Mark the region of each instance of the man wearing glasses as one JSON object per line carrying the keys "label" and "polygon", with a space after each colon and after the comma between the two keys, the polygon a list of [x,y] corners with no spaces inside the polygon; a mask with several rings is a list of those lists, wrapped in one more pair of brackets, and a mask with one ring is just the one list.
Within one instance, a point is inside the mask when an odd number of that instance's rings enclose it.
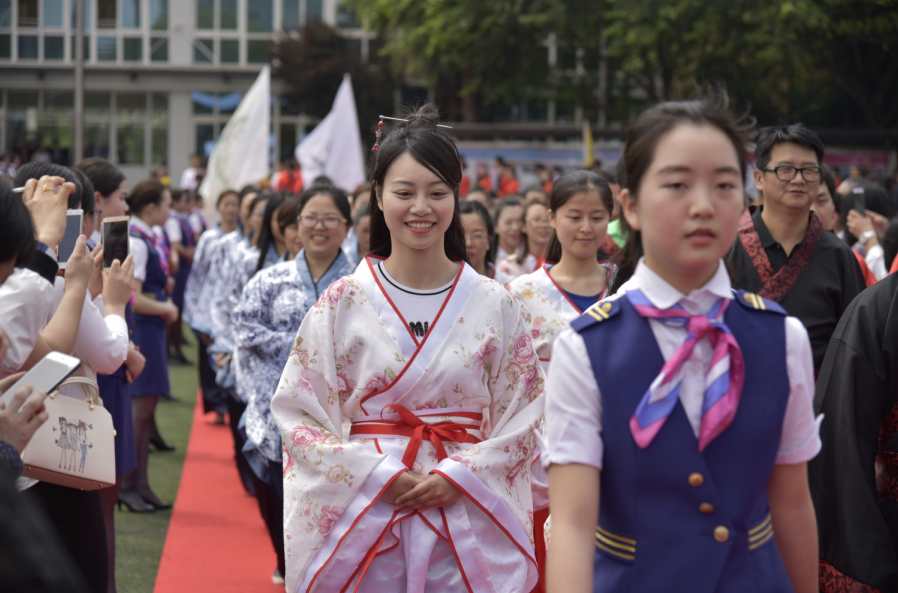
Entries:
{"label": "man wearing glasses", "polygon": [[865,287],[862,273],[850,248],[833,234],[824,229],[811,208],[819,189],[824,148],[818,136],[801,124],[761,128],[755,148],[756,168],[754,176],[759,192],[763,192],[763,205],[755,209],[739,228],[739,239],[734,246],[733,257],[738,287],[754,292],[779,303],[791,315],[801,320],[808,332],[812,347],[815,371],[819,371],[831,336],[842,314],[850,303]]}

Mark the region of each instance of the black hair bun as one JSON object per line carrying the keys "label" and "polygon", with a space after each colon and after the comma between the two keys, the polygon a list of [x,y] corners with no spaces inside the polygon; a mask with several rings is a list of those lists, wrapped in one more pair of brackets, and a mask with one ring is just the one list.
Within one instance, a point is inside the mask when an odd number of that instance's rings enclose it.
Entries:
{"label": "black hair bun", "polygon": [[430,102],[421,106],[407,115],[408,123],[409,128],[424,126],[434,128],[440,123],[440,118],[438,108]]}

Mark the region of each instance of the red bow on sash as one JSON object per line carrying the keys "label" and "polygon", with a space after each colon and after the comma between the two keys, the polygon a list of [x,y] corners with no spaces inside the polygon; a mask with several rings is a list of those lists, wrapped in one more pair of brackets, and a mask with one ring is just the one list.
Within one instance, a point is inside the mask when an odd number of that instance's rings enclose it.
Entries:
{"label": "red bow on sash", "polygon": [[[361,424],[353,424],[350,434],[359,436],[368,435],[391,435],[411,438],[402,460],[403,464],[411,470],[419,449],[425,438],[432,442],[436,450],[438,461],[448,458],[443,441],[476,444],[481,440],[466,431],[475,427],[449,422],[443,422],[435,424],[429,424],[423,421],[406,407],[399,404],[389,404],[383,409],[392,408],[400,416],[401,420],[382,420],[374,422]],[[448,408],[445,415],[462,416],[468,416],[475,420],[482,420],[482,414],[473,414],[465,412],[452,413]]]}

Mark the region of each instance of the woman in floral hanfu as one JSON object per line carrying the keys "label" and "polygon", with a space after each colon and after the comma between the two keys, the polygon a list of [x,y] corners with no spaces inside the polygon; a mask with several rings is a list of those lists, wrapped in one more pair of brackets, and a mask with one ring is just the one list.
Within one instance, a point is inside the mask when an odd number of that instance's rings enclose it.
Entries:
{"label": "woman in floral hanfu", "polygon": [[436,108],[427,104],[379,145],[371,201],[371,253],[353,274],[332,284],[304,319],[271,406],[284,443],[285,530],[288,591],[429,592],[529,592],[538,581],[532,539],[530,469],[543,410],[543,374],[524,324],[519,304],[499,283],[478,275],[465,261],[464,235],[457,201],[462,166],[455,144],[436,128]]}

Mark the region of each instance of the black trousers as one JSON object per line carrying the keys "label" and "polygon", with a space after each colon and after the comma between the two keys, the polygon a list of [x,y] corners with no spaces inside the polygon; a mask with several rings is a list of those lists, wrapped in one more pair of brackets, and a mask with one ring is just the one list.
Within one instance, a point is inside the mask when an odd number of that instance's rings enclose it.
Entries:
{"label": "black trousers", "polygon": [[285,550],[284,546],[283,473],[281,462],[273,462],[269,460],[269,469],[271,485],[267,484],[252,473],[253,482],[260,511],[264,521],[277,557],[278,569],[281,575],[285,576]]}
{"label": "black trousers", "polygon": [[206,346],[203,342],[203,336],[197,331],[197,335],[199,346],[198,359],[197,363],[199,371],[199,381],[202,390],[204,413],[215,412],[223,414],[227,411],[227,396],[224,389],[217,385],[216,380],[216,373],[209,359]]}
{"label": "black trousers", "polygon": [[234,442],[235,454],[235,460],[240,477],[245,489],[251,495],[255,495],[253,477],[254,473],[246,458],[243,453],[243,447],[246,442],[246,435],[244,430],[238,427],[241,418],[246,408],[247,404],[242,402],[237,398],[236,393],[233,389],[229,388],[224,390],[227,394],[227,403],[230,426]]}
{"label": "black trousers", "polygon": [[23,492],[23,496],[39,506],[58,533],[62,547],[66,549],[87,583],[89,592],[103,593],[107,592],[109,576],[105,520],[99,491],[86,492],[43,482],[39,483]]}

